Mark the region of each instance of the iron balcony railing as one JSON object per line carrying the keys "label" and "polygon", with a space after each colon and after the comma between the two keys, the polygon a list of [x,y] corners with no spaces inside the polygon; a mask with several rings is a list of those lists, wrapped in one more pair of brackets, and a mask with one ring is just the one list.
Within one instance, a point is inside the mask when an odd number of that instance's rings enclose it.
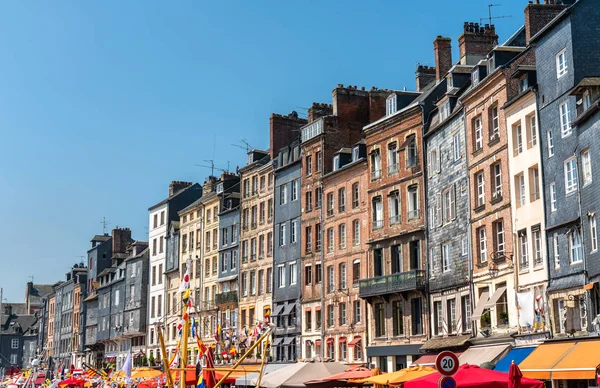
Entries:
{"label": "iron balcony railing", "polygon": [[238,301],[238,295],[237,291],[227,291],[229,292],[225,292],[216,294],[215,299],[216,304],[235,303]]}
{"label": "iron balcony railing", "polygon": [[363,298],[400,292],[421,289],[425,288],[426,278],[426,272],[423,270],[411,270],[411,271],[381,276],[359,281],[359,296]]}

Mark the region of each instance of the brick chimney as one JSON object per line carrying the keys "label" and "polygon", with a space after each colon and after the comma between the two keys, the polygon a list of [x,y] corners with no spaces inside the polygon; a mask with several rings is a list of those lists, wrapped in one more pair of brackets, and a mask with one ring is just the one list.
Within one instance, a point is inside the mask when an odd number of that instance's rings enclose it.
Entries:
{"label": "brick chimney", "polygon": [[386,105],[387,97],[392,93],[388,90],[380,90],[373,87],[369,92],[370,118],[370,123],[374,122],[378,120],[386,115]]}
{"label": "brick chimney", "polygon": [[436,68],[427,66],[419,65],[415,73],[416,77],[416,87],[417,91],[422,91],[426,86],[432,82],[435,82],[436,78]]}
{"label": "brick chimney", "polygon": [[271,114],[270,119],[270,147],[269,151],[272,159],[276,158],[279,153],[280,149],[290,144],[300,136],[299,128],[307,124],[307,119],[299,118],[297,112],[293,111],[287,115]]}
{"label": "brick chimney", "polygon": [[174,181],[173,180],[169,186],[169,197],[173,196],[174,195],[184,189],[192,185],[192,182]]}
{"label": "brick chimney", "polygon": [[485,58],[488,53],[498,44],[498,35],[496,34],[494,25],[485,24],[485,26],[481,26],[477,23],[465,22],[463,34],[459,38],[460,64],[473,65],[477,64],[480,60]]}
{"label": "brick chimney", "polygon": [[113,254],[118,253],[126,253],[126,249],[129,244],[133,241],[131,237],[131,230],[128,228],[120,228],[116,227],[112,232],[112,250]]}
{"label": "brick chimney", "polygon": [[531,0],[524,11],[525,17],[525,24],[526,42],[529,43],[530,39],[568,6],[564,4],[559,4],[553,0],[544,0],[544,4],[540,4],[540,0],[536,0],[534,4]]}
{"label": "brick chimney", "polygon": [[436,68],[436,80],[441,80],[450,69],[452,66],[451,39],[446,37],[437,36],[433,43],[434,45],[434,49]]}
{"label": "brick chimney", "polygon": [[313,102],[311,107],[308,110],[308,124],[324,116],[333,115],[333,106],[330,104]]}
{"label": "brick chimney", "polygon": [[361,123],[365,125],[369,123],[369,92],[363,87],[360,88],[356,86],[349,85],[344,87],[341,83],[332,91],[333,109],[333,114],[337,116],[338,124],[341,128],[350,123],[353,125]]}

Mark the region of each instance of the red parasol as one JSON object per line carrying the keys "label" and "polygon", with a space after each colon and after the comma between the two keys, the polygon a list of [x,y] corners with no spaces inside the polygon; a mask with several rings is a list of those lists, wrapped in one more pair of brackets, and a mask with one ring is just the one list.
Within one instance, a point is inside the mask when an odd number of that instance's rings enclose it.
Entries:
{"label": "red parasol", "polygon": [[517,364],[513,361],[512,362],[509,369],[508,378],[508,388],[520,388],[521,386],[521,380],[523,377],[523,375]]}

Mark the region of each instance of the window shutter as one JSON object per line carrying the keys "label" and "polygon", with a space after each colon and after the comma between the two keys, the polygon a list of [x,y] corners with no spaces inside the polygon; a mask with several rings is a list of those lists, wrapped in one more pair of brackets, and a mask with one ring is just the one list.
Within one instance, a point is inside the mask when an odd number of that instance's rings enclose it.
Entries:
{"label": "window shutter", "polygon": [[436,202],[437,200],[436,206],[436,210],[437,226],[441,226],[443,222],[442,215],[442,194],[440,193],[438,193],[436,197]]}
{"label": "window shutter", "polygon": [[437,152],[437,173],[440,173],[441,169],[441,148],[438,147]]}
{"label": "window shutter", "polygon": [[456,190],[456,184],[453,184],[451,187],[450,191],[451,201],[451,218],[453,221],[456,217],[456,194],[455,196]]}
{"label": "window shutter", "polygon": [[427,170],[429,173],[429,177],[433,176],[432,175],[431,173],[433,172],[432,165],[432,152],[430,151],[428,152],[427,165]]}

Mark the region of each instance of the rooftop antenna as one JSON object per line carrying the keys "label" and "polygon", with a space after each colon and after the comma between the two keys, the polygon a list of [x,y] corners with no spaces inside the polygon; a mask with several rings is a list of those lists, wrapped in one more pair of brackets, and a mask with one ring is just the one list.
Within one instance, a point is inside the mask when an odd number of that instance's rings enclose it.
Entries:
{"label": "rooftop antenna", "polygon": [[30,279],[32,284],[34,281],[34,277],[32,276],[28,276]]}
{"label": "rooftop antenna", "polygon": [[106,234],[107,234],[107,226],[110,224],[108,220],[106,220],[106,217],[103,217],[103,220],[100,222],[103,226],[103,233]]}
{"label": "rooftop antenna", "polygon": [[[493,16],[492,15],[492,7],[502,6],[500,5],[502,4],[489,4],[488,7],[488,15],[487,19],[488,19],[490,25],[491,25],[493,24],[493,20],[496,19],[511,18],[512,16],[513,15]],[[483,20],[487,18],[481,18],[480,19],[480,24],[483,24]]]}
{"label": "rooftop antenna", "polygon": [[241,140],[241,141],[244,145],[235,144],[231,144],[232,146],[246,150],[246,153],[248,153],[254,148],[244,139]]}
{"label": "rooftop antenna", "polygon": [[195,166],[196,166],[204,168],[210,168],[211,170],[211,176],[214,176],[214,170],[217,170],[223,172],[228,172],[228,170],[222,169],[217,167],[216,168],[213,160],[202,160],[205,162],[210,164],[208,165],[195,164]]}

